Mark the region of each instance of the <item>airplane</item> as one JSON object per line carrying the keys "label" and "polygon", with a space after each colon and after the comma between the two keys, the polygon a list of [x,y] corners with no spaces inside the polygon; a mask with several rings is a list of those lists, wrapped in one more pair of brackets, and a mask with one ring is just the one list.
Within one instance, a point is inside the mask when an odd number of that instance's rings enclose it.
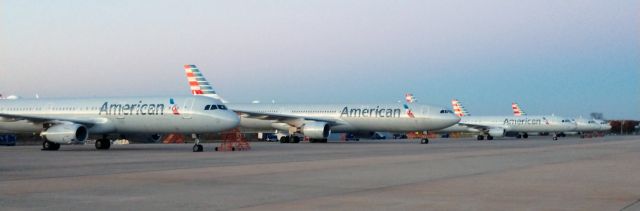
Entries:
{"label": "airplane", "polygon": [[[390,104],[258,104],[254,103],[248,104],[236,104],[228,103],[229,108],[240,115],[240,127],[243,132],[275,132],[281,135],[280,143],[299,143],[306,135],[311,143],[326,143],[331,132],[344,132],[357,134],[370,133],[377,131],[400,132],[422,131],[442,129],[457,123],[460,119],[449,110],[439,107],[426,105]],[[195,65],[185,65],[184,68],[192,94],[210,97],[216,99],[221,100],[220,96],[216,94],[211,85]],[[426,144],[430,141],[426,138],[421,140],[421,144]],[[277,131],[287,131],[287,136]]]}
{"label": "airplane", "polygon": [[502,137],[509,133],[517,133],[517,138],[528,138],[528,132],[548,132],[553,134],[553,140],[558,140],[558,133],[575,129],[576,125],[571,120],[562,118],[557,116],[515,116],[470,116],[466,110],[457,99],[452,99],[452,106],[456,115],[460,116],[461,119],[459,123],[451,127],[440,130],[437,132],[477,132],[482,133],[477,136],[477,140],[484,140],[485,136],[489,140],[493,140],[494,137]]}
{"label": "airplane", "polygon": [[239,123],[239,118],[235,113],[227,109],[221,101],[212,98],[199,96],[183,96],[181,97],[122,97],[51,99],[34,99],[4,100],[0,101],[0,130],[15,133],[39,133],[43,140],[42,149],[50,151],[59,149],[61,144],[82,144],[88,139],[89,135],[102,135],[102,138],[96,140],[95,147],[99,150],[105,150],[110,148],[111,142],[107,137],[112,134],[151,134],[156,138],[165,133],[185,133],[192,134],[195,141],[193,148],[194,153],[203,151],[203,147],[200,143],[198,135],[202,133],[220,132],[235,128]]}
{"label": "airplane", "polygon": [[[602,124],[602,122],[594,119],[586,119],[581,117],[571,120],[576,123],[576,129],[572,131],[565,131],[564,134],[579,134],[581,138],[589,137],[594,136],[600,135],[597,133],[610,130],[610,124],[608,128],[606,126],[609,124]],[[521,108],[518,103],[512,103],[512,108],[515,116],[527,115]]]}

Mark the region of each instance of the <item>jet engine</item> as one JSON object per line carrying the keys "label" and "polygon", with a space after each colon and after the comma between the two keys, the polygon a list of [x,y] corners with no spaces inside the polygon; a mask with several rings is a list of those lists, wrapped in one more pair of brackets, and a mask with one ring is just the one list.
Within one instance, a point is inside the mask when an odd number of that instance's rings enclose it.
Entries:
{"label": "jet engine", "polygon": [[505,134],[505,130],[501,128],[493,128],[488,131],[488,134],[493,137],[503,137]]}
{"label": "jet engine", "polygon": [[302,128],[302,133],[310,138],[315,139],[323,139],[327,138],[330,134],[331,132],[330,127],[327,123],[323,122],[306,122]]}
{"label": "jet engine", "polygon": [[148,139],[150,141],[153,143],[160,143],[162,142],[162,138],[163,138],[162,134],[153,134],[149,136]]}
{"label": "jet engine", "polygon": [[50,127],[40,134],[44,138],[49,141],[60,144],[70,144],[74,142],[83,142],[87,139],[89,134],[88,130],[85,126],[76,124],[57,124]]}

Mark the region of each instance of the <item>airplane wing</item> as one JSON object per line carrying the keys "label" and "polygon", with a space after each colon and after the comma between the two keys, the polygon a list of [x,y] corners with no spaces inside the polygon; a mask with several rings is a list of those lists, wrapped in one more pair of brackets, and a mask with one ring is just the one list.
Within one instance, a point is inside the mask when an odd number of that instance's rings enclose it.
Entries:
{"label": "airplane wing", "polygon": [[458,123],[458,125],[459,125],[475,129],[482,131],[488,131],[493,128],[497,128],[498,127],[494,127],[485,125],[474,124],[466,123]]}
{"label": "airplane wing", "polygon": [[304,116],[289,115],[281,114],[266,113],[251,111],[233,109],[233,111],[242,117],[249,118],[264,120],[273,120],[284,123],[291,124],[294,122],[302,120],[308,120],[321,122],[325,122],[332,126],[338,125],[342,124],[334,119],[321,118]]}
{"label": "airplane wing", "polygon": [[36,123],[52,123],[67,122],[71,122],[86,125],[84,126],[90,127],[96,124],[97,124],[97,122],[84,119],[66,118],[54,118],[38,116],[28,115],[22,115],[8,114],[0,113],[0,117],[1,117],[6,120],[15,121],[25,120]]}

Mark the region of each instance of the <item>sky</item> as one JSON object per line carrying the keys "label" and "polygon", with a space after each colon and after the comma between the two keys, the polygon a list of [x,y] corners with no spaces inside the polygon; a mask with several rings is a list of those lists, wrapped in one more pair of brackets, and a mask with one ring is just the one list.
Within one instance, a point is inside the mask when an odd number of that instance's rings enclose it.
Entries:
{"label": "sky", "polygon": [[603,112],[606,118],[640,119],[640,1],[618,0],[605,1],[599,0],[524,0],[520,1],[498,0],[469,1],[465,0],[420,1],[364,0],[247,1],[243,0],[217,1],[159,0],[103,1],[79,0],[33,1],[3,0],[0,4],[0,93],[31,97],[37,94],[42,97],[161,96],[190,95],[182,65],[197,64],[222,97],[231,102],[242,103],[256,101],[282,103],[390,103],[403,99],[404,93],[413,93],[420,103],[450,107],[452,97],[461,100],[472,115],[511,115],[511,102],[519,102],[528,114],[554,114],[566,116],[587,116],[592,112]]}

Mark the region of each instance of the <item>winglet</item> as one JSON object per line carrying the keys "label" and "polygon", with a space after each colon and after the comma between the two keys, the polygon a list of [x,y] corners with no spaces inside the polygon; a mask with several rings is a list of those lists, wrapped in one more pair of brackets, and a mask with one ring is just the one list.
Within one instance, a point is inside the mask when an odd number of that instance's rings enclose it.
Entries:
{"label": "winglet", "polygon": [[196,66],[197,65],[187,64],[184,67],[184,68],[188,81],[191,91],[193,95],[199,95],[203,96],[210,97],[224,101],[215,91],[211,85]]}
{"label": "winglet", "polygon": [[459,100],[455,99],[454,98],[451,102],[452,106],[453,109],[455,114],[459,117],[466,116],[470,116],[470,115],[466,110],[461,104]]}

